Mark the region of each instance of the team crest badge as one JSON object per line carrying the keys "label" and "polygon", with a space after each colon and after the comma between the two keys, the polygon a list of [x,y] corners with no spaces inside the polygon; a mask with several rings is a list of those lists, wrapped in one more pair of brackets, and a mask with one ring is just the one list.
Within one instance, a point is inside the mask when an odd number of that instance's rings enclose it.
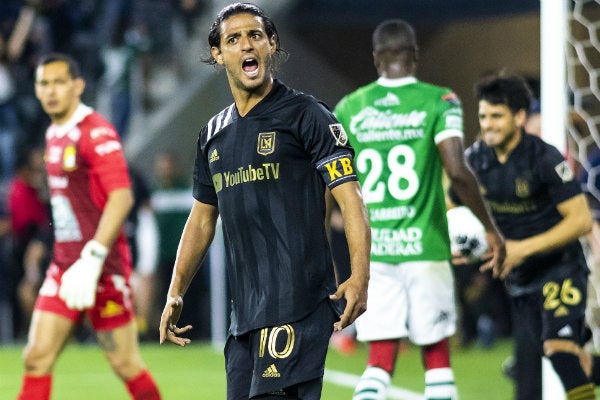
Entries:
{"label": "team crest badge", "polygon": [[523,198],[528,197],[530,194],[530,189],[529,184],[526,180],[518,178],[516,178],[515,181],[515,192],[518,197]]}
{"label": "team crest badge", "polygon": [[273,153],[275,148],[275,142],[276,132],[262,132],[258,134],[258,139],[257,150],[258,154],[263,155],[267,155]]}
{"label": "team crest badge", "polygon": [[342,125],[343,124],[338,123],[336,124],[331,124],[330,123],[329,128],[336,141],[336,146],[345,146],[348,142],[348,137]]}
{"label": "team crest badge", "polygon": [[70,145],[65,148],[63,155],[63,169],[66,171],[71,171],[76,169],[76,150],[74,146]]}

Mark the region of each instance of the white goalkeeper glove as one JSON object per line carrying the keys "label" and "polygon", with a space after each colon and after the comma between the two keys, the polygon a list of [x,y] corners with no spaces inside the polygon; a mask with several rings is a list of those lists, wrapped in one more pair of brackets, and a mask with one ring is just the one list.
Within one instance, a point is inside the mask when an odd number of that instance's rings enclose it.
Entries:
{"label": "white goalkeeper glove", "polygon": [[108,248],[95,240],[91,240],[86,243],[81,252],[80,258],[67,269],[62,277],[59,293],[59,297],[66,302],[68,308],[82,310],[91,307],[95,304],[97,286],[105,259],[108,253]]}

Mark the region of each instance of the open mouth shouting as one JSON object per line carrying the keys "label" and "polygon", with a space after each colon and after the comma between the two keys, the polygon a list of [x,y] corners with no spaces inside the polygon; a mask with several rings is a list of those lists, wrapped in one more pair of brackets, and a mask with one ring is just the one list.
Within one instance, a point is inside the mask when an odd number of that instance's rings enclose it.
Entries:
{"label": "open mouth shouting", "polygon": [[245,73],[248,77],[254,77],[258,75],[259,70],[259,66],[258,61],[254,58],[248,58],[242,62],[242,68]]}

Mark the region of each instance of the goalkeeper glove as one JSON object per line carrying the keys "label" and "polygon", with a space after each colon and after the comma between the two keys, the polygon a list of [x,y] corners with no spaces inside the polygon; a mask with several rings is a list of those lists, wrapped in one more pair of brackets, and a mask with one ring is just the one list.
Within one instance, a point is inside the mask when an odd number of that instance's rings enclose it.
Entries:
{"label": "goalkeeper glove", "polygon": [[67,269],[63,275],[59,292],[59,297],[64,300],[69,308],[82,310],[91,307],[95,304],[97,284],[102,271],[103,264],[108,253],[108,248],[95,240],[91,240],[86,243],[81,252],[80,258]]}

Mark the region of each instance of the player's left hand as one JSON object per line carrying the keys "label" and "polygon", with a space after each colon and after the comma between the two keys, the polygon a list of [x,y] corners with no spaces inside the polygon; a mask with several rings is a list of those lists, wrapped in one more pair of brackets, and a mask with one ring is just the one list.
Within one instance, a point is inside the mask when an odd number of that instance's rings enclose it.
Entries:
{"label": "player's left hand", "polygon": [[64,300],[68,307],[72,309],[82,310],[91,307],[95,304],[97,285],[101,274],[104,261],[108,253],[108,248],[95,240],[91,240],[86,243],[81,252],[80,258],[65,271],[62,277],[59,292],[59,297]]}
{"label": "player's left hand", "polygon": [[179,337],[179,335],[184,333],[192,329],[192,325],[188,325],[182,328],[178,328],[176,325],[180,317],[183,306],[183,299],[181,295],[176,297],[168,297],[165,307],[161,316],[159,331],[160,336],[159,343],[162,344],[167,340],[182,347],[191,342],[192,341],[188,338]]}
{"label": "player's left hand", "polygon": [[507,254],[505,241],[503,235],[496,229],[490,231],[486,231],[486,239],[488,243],[488,249],[482,258],[483,263],[480,267],[481,272],[491,269],[494,277],[499,277],[502,273],[505,267],[505,261]]}
{"label": "player's left hand", "polygon": [[340,331],[355,321],[360,315],[366,311],[368,279],[361,279],[352,275],[351,275],[349,279],[339,285],[337,290],[334,294],[330,295],[330,299],[334,301],[341,300],[343,297],[346,301],[346,306],[338,322],[334,323],[334,331]]}

